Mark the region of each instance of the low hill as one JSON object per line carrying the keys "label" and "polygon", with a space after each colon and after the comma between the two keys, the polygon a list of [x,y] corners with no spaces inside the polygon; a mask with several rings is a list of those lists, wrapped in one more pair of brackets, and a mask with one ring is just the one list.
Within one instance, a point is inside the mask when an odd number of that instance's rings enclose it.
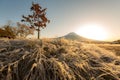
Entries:
{"label": "low hill", "polygon": [[86,38],[79,35],[74,32],[70,32],[72,33],[68,33],[67,35],[60,37],[57,38],[59,39],[63,38],[69,40],[73,40],[81,42],[85,42],[89,43],[87,42],[92,43],[109,43],[111,42],[103,41],[95,40]]}
{"label": "low hill", "polygon": [[73,32],[70,33],[64,36],[58,38],[64,38],[70,40],[71,40],[84,41],[90,41],[90,39],[85,38],[81,36],[80,36],[77,34]]}
{"label": "low hill", "polygon": [[77,43],[75,40],[75,42],[67,41],[69,40],[60,39],[56,40],[56,39],[51,40],[49,39],[44,39],[46,40],[42,40],[43,45],[40,44],[42,43],[38,40],[0,40],[0,80],[120,80],[120,57],[116,56],[114,53],[96,46],[97,45],[92,44],[88,44],[81,42]]}

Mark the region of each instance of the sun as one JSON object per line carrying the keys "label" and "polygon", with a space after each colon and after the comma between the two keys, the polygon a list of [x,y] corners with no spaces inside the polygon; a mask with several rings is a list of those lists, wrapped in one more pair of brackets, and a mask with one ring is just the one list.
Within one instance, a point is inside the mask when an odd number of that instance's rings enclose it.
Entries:
{"label": "sun", "polygon": [[99,40],[106,40],[108,38],[108,34],[105,28],[104,27],[97,24],[86,24],[88,25],[84,25],[79,28],[76,32],[78,34],[82,36],[90,39]]}

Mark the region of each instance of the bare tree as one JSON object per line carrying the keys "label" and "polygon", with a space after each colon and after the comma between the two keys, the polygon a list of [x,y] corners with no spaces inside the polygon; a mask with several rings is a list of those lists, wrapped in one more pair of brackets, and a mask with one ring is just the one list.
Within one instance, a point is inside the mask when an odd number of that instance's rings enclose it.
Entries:
{"label": "bare tree", "polygon": [[25,38],[29,35],[33,35],[34,33],[34,29],[32,29],[26,25],[24,24],[22,24],[18,22],[17,25],[19,27],[15,28],[16,30],[16,34],[17,36]]}
{"label": "bare tree", "polygon": [[41,29],[43,29],[47,26],[45,25],[51,21],[49,20],[48,20],[46,16],[46,11],[45,13],[46,9],[47,8],[42,9],[42,8],[38,3],[34,4],[36,3],[32,3],[32,5],[30,9],[32,13],[32,14],[25,16],[23,15],[22,17],[24,18],[20,21],[25,22],[27,22],[30,26],[30,28],[35,28],[33,29],[37,30],[38,34],[38,40],[40,37],[40,33]]}

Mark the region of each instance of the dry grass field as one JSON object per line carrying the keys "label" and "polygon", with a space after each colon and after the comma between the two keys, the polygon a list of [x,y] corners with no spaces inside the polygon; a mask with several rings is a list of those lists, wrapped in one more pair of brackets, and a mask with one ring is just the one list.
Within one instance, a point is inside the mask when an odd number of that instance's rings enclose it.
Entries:
{"label": "dry grass field", "polygon": [[[115,51],[120,48],[112,46],[103,46],[91,44],[79,43],[74,41],[70,41],[62,39],[60,40],[55,40],[45,39],[41,41],[43,42],[42,43],[38,40],[0,40],[0,80],[120,80],[120,57],[116,55],[112,48],[113,47]],[[111,50],[106,50],[106,49],[110,49]]]}
{"label": "dry grass field", "polygon": [[99,44],[98,46],[107,50],[109,50],[116,54],[118,56],[120,56],[120,44]]}

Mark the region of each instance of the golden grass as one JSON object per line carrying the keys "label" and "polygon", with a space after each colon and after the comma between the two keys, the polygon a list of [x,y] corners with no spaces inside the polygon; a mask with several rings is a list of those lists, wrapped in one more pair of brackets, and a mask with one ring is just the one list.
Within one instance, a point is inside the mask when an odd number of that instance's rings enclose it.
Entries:
{"label": "golden grass", "polygon": [[107,50],[109,50],[113,52],[118,56],[120,56],[120,44],[100,44],[102,45],[98,45],[98,46]]}
{"label": "golden grass", "polygon": [[109,51],[102,48],[95,46],[97,45],[92,45],[83,43],[70,41],[64,40],[50,40],[46,39],[42,41],[42,46],[40,41],[26,40],[11,40],[3,41],[5,40],[0,40],[0,80],[119,80],[120,78],[120,59],[119,57],[115,55],[115,53]]}

